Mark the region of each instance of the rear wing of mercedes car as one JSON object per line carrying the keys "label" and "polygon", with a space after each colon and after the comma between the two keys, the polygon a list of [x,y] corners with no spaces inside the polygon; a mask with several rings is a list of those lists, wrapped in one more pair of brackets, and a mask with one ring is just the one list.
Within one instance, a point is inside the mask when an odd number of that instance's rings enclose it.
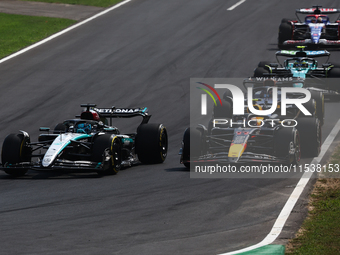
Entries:
{"label": "rear wing of mercedes car", "polygon": [[109,118],[110,120],[110,125],[112,125],[112,119],[115,118],[130,118],[140,116],[143,118],[141,124],[147,124],[150,118],[152,116],[148,114],[148,110],[147,107],[133,108],[118,108],[114,106],[110,108],[97,108],[95,104],[82,104],[81,107],[85,107],[87,109],[82,113],[81,117],[82,119],[85,114],[83,113],[89,113],[92,111],[96,112],[100,117],[101,118]]}

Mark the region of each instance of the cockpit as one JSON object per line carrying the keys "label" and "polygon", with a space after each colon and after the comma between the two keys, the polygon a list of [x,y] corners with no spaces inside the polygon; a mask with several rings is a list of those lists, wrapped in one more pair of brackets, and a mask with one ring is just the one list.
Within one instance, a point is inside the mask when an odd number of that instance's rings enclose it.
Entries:
{"label": "cockpit", "polygon": [[325,15],[309,15],[305,17],[305,22],[306,24],[315,23],[321,23],[325,24],[329,23],[329,17]]}
{"label": "cockpit", "polygon": [[299,69],[315,68],[317,67],[317,63],[316,60],[308,58],[295,58],[293,59],[289,59],[285,60],[284,64],[285,68],[291,70],[292,68]]}
{"label": "cockpit", "polygon": [[89,134],[92,132],[92,125],[90,123],[86,123],[86,122],[84,123],[77,123],[74,128],[74,132],[76,133],[80,133]]}

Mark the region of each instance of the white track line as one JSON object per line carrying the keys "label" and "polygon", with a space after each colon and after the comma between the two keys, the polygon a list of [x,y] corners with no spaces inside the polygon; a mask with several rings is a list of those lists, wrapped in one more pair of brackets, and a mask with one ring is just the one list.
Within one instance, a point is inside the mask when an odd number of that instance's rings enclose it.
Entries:
{"label": "white track line", "polygon": [[[294,190],[291,194],[285,205],[282,210],[274,224],[269,234],[259,243],[249,247],[239,250],[222,254],[219,255],[228,255],[237,254],[250,251],[254,249],[259,248],[263,246],[271,244],[279,235],[284,227],[285,223],[299,198],[305,187],[309,181],[312,175],[311,170],[303,174]],[[334,127],[323,144],[319,156],[314,158],[311,162],[311,164],[316,164],[320,163],[323,157],[336,137],[340,130],[340,118]]]}
{"label": "white track line", "polygon": [[45,43],[55,38],[72,30],[88,22],[105,14],[127,3],[131,1],[132,0],[126,0],[122,2],[119,2],[121,3],[115,5],[110,8],[106,9],[103,11],[87,19],[76,24],[48,37],[45,39],[38,42],[19,51],[11,55],[0,60],[0,64],[6,61],[24,53]]}
{"label": "white track line", "polygon": [[229,11],[233,10],[234,9],[238,6],[245,2],[247,0],[242,0],[240,1],[227,9]]}

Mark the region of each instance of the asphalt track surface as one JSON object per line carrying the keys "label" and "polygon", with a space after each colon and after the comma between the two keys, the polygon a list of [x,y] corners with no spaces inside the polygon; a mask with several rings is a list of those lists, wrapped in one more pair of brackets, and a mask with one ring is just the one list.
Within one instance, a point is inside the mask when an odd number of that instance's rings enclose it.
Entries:
{"label": "asphalt track surface", "polygon": [[[178,151],[184,129],[189,125],[189,78],[206,77],[248,77],[260,60],[272,60],[276,49],[278,25],[283,17],[293,17],[295,8],[308,7],[315,3],[308,1],[247,1],[231,11],[225,10],[238,1],[212,0],[163,1],[157,0],[134,0],[125,5],[24,54],[0,64],[0,108],[2,112],[0,123],[0,135],[1,143],[6,135],[22,129],[30,133],[32,140],[36,140],[39,126],[53,127],[57,123],[80,113],[80,103],[95,103],[103,107],[115,105],[124,107],[147,106],[152,115],[151,122],[165,123],[169,134],[169,154],[163,165],[141,165],[123,170],[115,176],[99,177],[95,174],[69,174],[29,172],[25,177],[14,179],[0,172],[0,230],[2,234],[0,254],[208,254],[216,254],[239,249],[258,243],[268,234],[275,220],[299,179],[190,179],[189,172],[179,164]],[[306,199],[305,195],[298,203],[280,241],[292,236],[304,214]],[[323,128],[324,139],[339,118],[338,103],[327,103],[326,123]],[[336,1],[324,1],[323,6],[340,7]],[[118,125],[123,133],[132,128],[128,123]],[[331,60],[339,56],[339,52],[333,51]]]}

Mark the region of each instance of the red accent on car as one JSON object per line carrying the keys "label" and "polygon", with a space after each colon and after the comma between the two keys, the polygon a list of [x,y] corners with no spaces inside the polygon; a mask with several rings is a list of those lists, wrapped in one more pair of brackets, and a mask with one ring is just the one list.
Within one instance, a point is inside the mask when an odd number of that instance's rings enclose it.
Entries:
{"label": "red accent on car", "polygon": [[95,111],[91,110],[89,111],[85,111],[81,113],[81,119],[91,120],[100,121],[100,119],[99,114]]}

